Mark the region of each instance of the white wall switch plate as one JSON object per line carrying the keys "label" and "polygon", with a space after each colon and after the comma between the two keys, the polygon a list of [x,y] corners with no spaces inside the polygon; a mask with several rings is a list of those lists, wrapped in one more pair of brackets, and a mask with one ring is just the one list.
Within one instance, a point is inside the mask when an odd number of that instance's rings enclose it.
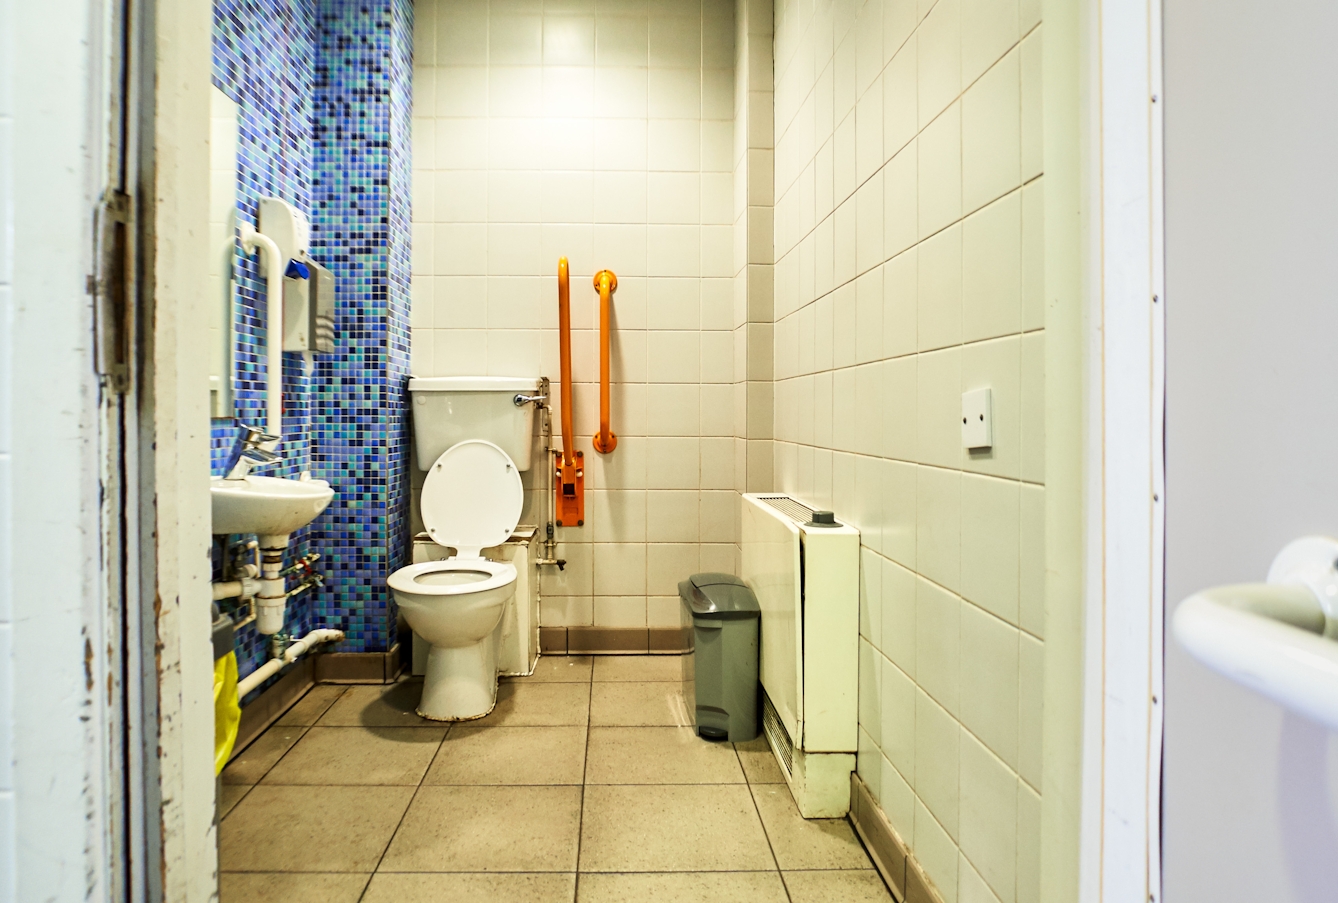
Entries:
{"label": "white wall switch plate", "polygon": [[962,396],[962,444],[964,448],[974,450],[992,447],[992,436],[991,389],[987,387],[964,392]]}

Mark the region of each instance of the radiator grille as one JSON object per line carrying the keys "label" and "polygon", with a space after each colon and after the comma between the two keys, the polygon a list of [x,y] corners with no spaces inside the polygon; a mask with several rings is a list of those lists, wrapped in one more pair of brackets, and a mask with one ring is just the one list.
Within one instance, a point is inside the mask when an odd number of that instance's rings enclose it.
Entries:
{"label": "radiator grille", "polygon": [[775,710],[769,698],[764,691],[763,695],[763,728],[771,747],[785,770],[787,777],[793,777],[793,743],[784,725]]}
{"label": "radiator grille", "polygon": [[811,522],[814,509],[808,507],[787,496],[777,496],[758,496],[759,500],[764,502],[776,510],[800,523]]}

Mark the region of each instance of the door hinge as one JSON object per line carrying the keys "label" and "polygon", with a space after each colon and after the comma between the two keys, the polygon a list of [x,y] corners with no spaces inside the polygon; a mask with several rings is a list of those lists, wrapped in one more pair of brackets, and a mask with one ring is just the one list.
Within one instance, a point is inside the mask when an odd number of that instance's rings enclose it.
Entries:
{"label": "door hinge", "polygon": [[132,337],[134,333],[133,279],[131,216],[132,210],[131,197],[125,192],[110,189],[104,195],[98,209],[99,273],[88,280],[90,293],[94,294],[99,336],[99,371],[104,385],[116,394],[126,394],[131,386]]}

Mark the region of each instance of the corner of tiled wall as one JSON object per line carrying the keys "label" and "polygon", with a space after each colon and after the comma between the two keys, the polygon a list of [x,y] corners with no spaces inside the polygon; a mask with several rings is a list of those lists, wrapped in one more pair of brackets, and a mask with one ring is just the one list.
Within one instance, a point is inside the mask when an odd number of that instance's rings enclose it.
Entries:
{"label": "corner of tiled wall", "polygon": [[736,0],[734,163],[735,197],[735,295],[734,318],[735,342],[735,384],[736,488],[740,493],[773,491],[774,388],[773,383],[773,207],[774,203],[773,56],[773,0]]}

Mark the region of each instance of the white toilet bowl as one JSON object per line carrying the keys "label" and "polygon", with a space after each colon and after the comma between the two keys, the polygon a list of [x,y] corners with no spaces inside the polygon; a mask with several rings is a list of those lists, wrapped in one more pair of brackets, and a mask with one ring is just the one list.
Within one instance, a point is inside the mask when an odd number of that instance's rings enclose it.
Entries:
{"label": "white toilet bowl", "polygon": [[483,717],[494,708],[497,689],[497,631],[507,600],[514,594],[517,575],[514,565],[481,558],[481,550],[503,543],[517,526],[523,503],[523,487],[514,461],[496,445],[482,440],[467,440],[451,447],[430,467],[419,502],[424,524],[435,543],[457,550],[454,558],[411,565],[394,572],[387,581],[410,627],[431,645],[418,714],[432,720],[457,721]]}
{"label": "white toilet bowl", "polygon": [[388,582],[409,626],[431,646],[418,714],[434,720],[463,720],[487,714],[494,706],[497,669],[496,631],[505,605],[514,592],[518,572],[511,563],[453,558],[408,566],[393,573]]}

